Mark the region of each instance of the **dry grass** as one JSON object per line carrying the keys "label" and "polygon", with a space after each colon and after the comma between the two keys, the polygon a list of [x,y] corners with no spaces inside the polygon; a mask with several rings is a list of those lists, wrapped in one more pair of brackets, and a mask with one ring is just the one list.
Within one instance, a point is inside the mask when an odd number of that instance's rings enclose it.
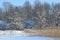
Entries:
{"label": "dry grass", "polygon": [[50,27],[52,28],[46,28],[38,30],[33,30],[27,29],[24,31],[26,34],[33,35],[44,36],[55,37],[60,37],[60,27],[54,28]]}

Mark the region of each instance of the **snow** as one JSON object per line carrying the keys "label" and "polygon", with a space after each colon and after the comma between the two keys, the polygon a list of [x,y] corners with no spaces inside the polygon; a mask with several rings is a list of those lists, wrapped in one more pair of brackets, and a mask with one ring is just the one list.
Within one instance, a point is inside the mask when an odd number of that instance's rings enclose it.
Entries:
{"label": "snow", "polygon": [[60,38],[54,38],[48,37],[44,37],[32,36],[18,36],[14,35],[16,36],[10,35],[2,35],[4,36],[0,36],[0,40],[58,40]]}
{"label": "snow", "polygon": [[11,31],[0,31],[0,40],[56,40],[60,38],[47,37],[39,36],[29,36],[27,33],[27,35],[23,32],[25,31],[15,31],[9,30]]}

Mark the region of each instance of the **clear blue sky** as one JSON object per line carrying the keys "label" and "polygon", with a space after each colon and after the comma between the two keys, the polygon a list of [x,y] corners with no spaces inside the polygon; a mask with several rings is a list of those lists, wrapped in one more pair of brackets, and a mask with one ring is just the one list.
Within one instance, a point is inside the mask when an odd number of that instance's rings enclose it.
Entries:
{"label": "clear blue sky", "polygon": [[[9,2],[13,4],[14,5],[18,6],[23,4],[26,0],[0,0],[0,7],[2,7],[3,2]],[[60,0],[40,0],[42,3],[47,2],[51,4],[52,3],[60,3]],[[30,3],[33,4],[35,0],[29,0]]]}

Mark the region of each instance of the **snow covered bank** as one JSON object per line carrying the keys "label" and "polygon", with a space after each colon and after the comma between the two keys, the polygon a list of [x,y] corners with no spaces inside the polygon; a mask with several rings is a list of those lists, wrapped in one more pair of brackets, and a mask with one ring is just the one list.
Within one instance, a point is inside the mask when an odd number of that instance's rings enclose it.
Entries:
{"label": "snow covered bank", "polygon": [[24,31],[19,31],[13,30],[14,31],[10,30],[9,30],[7,31],[0,31],[0,35],[20,35],[25,36],[25,35]]}

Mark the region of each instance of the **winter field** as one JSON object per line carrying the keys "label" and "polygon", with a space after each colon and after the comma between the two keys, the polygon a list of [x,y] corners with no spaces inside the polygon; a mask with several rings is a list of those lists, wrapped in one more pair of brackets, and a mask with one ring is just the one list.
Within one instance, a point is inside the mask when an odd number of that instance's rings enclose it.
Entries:
{"label": "winter field", "polygon": [[40,36],[41,37],[37,36],[33,36],[35,37],[27,36],[29,37],[25,36],[20,36],[14,35],[16,36],[10,35],[2,35],[1,37],[0,35],[0,40],[60,40],[59,38],[55,38],[49,37],[42,37]]}
{"label": "winter field", "polygon": [[60,28],[59,27],[55,28],[50,28],[52,27],[48,28],[44,28],[39,30],[35,29],[35,30],[30,29],[26,29],[22,31],[16,30],[9,30],[1,31],[0,29],[0,35],[14,35],[27,36],[42,36],[55,37],[60,37]]}
{"label": "winter field", "polygon": [[60,28],[56,27],[58,28],[53,28],[49,27],[51,28],[46,28],[38,30],[25,29],[24,31],[13,30],[9,30],[3,31],[0,30],[0,40],[29,40],[27,39],[32,40],[60,40],[60,30],[59,32]]}

